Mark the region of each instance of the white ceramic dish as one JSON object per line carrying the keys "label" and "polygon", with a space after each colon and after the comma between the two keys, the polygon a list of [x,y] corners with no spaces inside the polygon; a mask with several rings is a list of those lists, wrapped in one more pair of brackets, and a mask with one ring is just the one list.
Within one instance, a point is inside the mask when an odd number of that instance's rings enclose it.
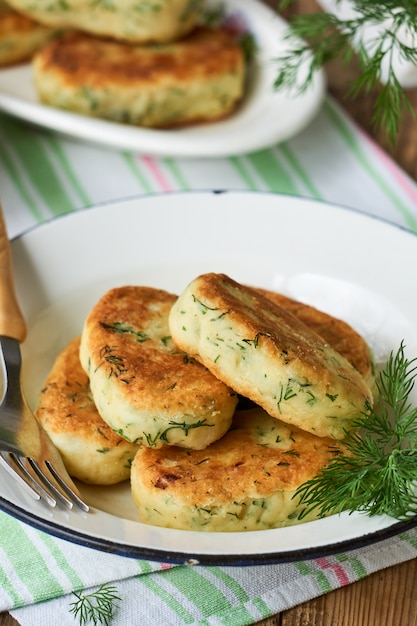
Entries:
{"label": "white ceramic dish", "polygon": [[[285,140],[302,130],[314,117],[321,105],[324,92],[324,80],[322,72],[318,72],[313,83],[304,93],[298,95],[274,91],[273,83],[278,71],[272,61],[284,53],[289,45],[283,38],[288,26],[276,13],[257,0],[225,0],[224,4],[228,14],[235,16],[253,33],[259,48],[249,75],[246,95],[239,109],[229,118],[216,123],[171,130],[155,130],[123,125],[70,113],[40,104],[34,88],[31,65],[24,65],[0,70],[0,109],[6,112],[30,122],[79,139],[120,149],[132,150],[161,156],[206,157],[228,156],[261,149]],[[217,5],[219,0],[207,0],[208,4]]]}
{"label": "white ceramic dish", "polygon": [[[404,277],[404,268],[417,266],[417,237],[406,230],[353,211],[300,198],[254,192],[193,192],[148,196],[83,210],[51,221],[14,240],[12,245],[19,298],[29,325],[29,336],[23,346],[23,378],[28,401],[35,406],[42,384],[56,354],[81,328],[87,312],[109,287],[126,284],[146,284],[179,293],[192,278],[205,271],[224,272],[245,283],[279,289],[342,317],[364,334],[380,362],[404,340],[411,355],[417,355],[417,297]],[[416,524],[417,518],[401,524],[388,517],[368,517],[362,514],[342,515],[283,529],[245,533],[211,533],[180,531],[142,525],[132,503],[128,484],[112,488],[80,487],[92,507],[90,514],[53,510],[32,500],[17,488],[9,475],[0,475],[0,508],[36,527],[79,544],[129,556],[175,562],[248,564],[287,561],[337,552],[382,539]]]}

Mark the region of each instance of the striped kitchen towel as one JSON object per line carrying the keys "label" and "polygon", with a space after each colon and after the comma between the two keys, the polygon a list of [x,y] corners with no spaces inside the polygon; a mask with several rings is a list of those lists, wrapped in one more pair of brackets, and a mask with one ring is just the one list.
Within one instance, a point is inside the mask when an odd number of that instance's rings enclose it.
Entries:
{"label": "striped kitchen towel", "polygon": [[[307,129],[289,141],[271,148],[243,156],[218,159],[159,158],[132,152],[109,150],[80,143],[0,114],[0,197],[11,237],[56,216],[88,206],[139,195],[184,190],[228,189],[239,190],[265,190],[318,199],[354,208],[390,221],[417,232],[417,185],[349,119],[330,97]],[[417,553],[417,532],[412,530],[389,540],[344,554],[287,564],[244,567],[175,566],[116,556],[66,542],[30,527],[0,512],[0,611],[9,609],[22,626],[73,626],[77,623],[70,611],[74,591],[92,590],[103,583],[112,582],[121,598],[112,625],[177,626],[188,624],[203,626],[244,626],[366,576],[372,572],[415,557]]]}
{"label": "striped kitchen towel", "polygon": [[158,158],[130,152],[120,152],[82,144],[46,131],[42,131],[0,114],[0,192],[10,236],[14,236],[35,224],[55,216],[83,207],[142,194],[201,189],[265,190],[318,199],[355,208],[417,230],[416,206],[417,196],[416,185],[387,157],[385,153],[352,123],[332,100],[327,100],[321,112],[308,128],[292,140],[272,148],[242,156],[223,159],[188,159]]}
{"label": "striped kitchen towel", "polygon": [[[417,556],[417,531],[412,531],[374,545],[333,556],[285,564],[242,567],[169,566],[98,553],[86,548],[78,548],[57,539],[34,538],[33,533],[27,530],[31,544],[24,563],[12,570],[13,562],[8,564],[7,576],[15,598],[20,597],[20,602],[33,603],[10,612],[22,626],[72,626],[77,624],[70,606],[77,599],[70,591],[86,588],[85,594],[97,591],[97,583],[111,581],[120,599],[110,626],[246,626],[313,598],[361,579],[374,572]],[[48,596],[58,598],[45,601]]]}

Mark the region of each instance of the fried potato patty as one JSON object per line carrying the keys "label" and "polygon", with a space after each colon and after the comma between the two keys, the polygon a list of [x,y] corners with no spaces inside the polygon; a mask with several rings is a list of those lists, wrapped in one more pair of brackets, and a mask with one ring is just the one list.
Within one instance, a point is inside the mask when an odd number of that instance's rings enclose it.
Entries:
{"label": "fried potato patty", "polygon": [[19,63],[29,60],[37,50],[38,50],[50,40],[54,33],[53,29],[46,27],[15,11],[4,1],[0,0],[0,66],[2,67]]}
{"label": "fried potato patty", "polygon": [[347,323],[315,308],[284,295],[273,291],[257,288],[258,291],[294,315],[307,326],[319,335],[334,349],[347,359],[363,377],[374,396],[376,392],[374,363],[370,349],[363,337],[358,333]]}
{"label": "fried potato patty", "polygon": [[202,449],[223,435],[230,426],[237,401],[236,393],[217,379],[202,365],[179,350],[170,337],[168,322],[168,315],[176,296],[161,290],[146,287],[126,286],[113,289],[106,293],[94,307],[85,321],[80,350],[81,363],[88,374],[94,401],[101,416],[114,430],[129,441],[157,448],[165,444],[197,449]]}
{"label": "fried potato patty", "polygon": [[[294,495],[299,486],[317,474],[333,458],[342,452],[332,439],[318,437],[288,425],[270,416],[258,407],[249,411],[236,412],[232,427],[226,435],[203,451],[188,451],[175,447],[156,450],[141,448],[136,455],[132,465],[131,478],[132,497],[139,511],[141,521],[158,526],[198,531],[246,531],[261,530],[293,525],[300,522],[298,518],[303,508]],[[313,512],[302,521],[312,520],[317,516]]]}
{"label": "fried potato patty", "polygon": [[78,33],[67,33],[53,41],[37,54],[34,60],[34,74],[36,88],[41,102],[81,114],[144,127],[165,128],[181,125],[208,122],[227,116],[235,109],[243,94],[245,77],[245,61],[243,52],[234,34],[225,29],[198,28],[188,38],[172,44],[153,46],[135,46],[94,38]]}
{"label": "fried potato patty", "polygon": [[367,410],[372,400],[371,391],[358,371],[341,355],[291,313],[255,290],[240,284],[223,274],[210,273],[196,278],[184,291],[172,308],[169,320],[171,335],[178,346],[205,365],[217,377],[236,391],[264,408],[270,415],[317,435],[342,439],[358,417]]}
{"label": "fried potato patty", "polygon": [[34,2],[30,0],[8,0],[10,5],[18,11],[43,24],[61,29],[73,29],[87,32],[94,35],[103,36],[142,44],[151,42],[162,43],[176,40],[184,36],[192,30],[200,19],[203,5],[201,0],[108,0],[104,2],[92,2],[88,0],[38,0]]}
{"label": "fried potato patty", "polygon": [[59,353],[41,392],[39,404],[36,411],[37,418],[60,452],[68,472],[72,476],[86,483],[100,485],[116,484],[129,478],[131,464],[138,446],[128,442],[115,433],[102,419],[98,413],[91,395],[88,377],[81,366],[79,358],[80,337],[76,337]]}

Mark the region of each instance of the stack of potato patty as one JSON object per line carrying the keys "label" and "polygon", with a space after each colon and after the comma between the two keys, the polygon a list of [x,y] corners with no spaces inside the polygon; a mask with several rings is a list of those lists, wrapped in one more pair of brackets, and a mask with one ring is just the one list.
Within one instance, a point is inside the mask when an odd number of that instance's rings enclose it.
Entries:
{"label": "stack of potato patty", "polygon": [[[373,364],[369,349],[363,338],[344,322],[280,294],[243,285],[225,275],[210,273],[195,278],[179,297],[157,288],[137,286],[118,287],[105,293],[88,314],[81,335],[79,356],[69,362],[68,350],[59,356],[42,391],[37,416],[65,458],[72,458],[68,471],[82,480],[104,484],[124,480],[120,468],[129,456],[132,495],[142,522],[172,528],[207,531],[243,531],[274,528],[299,523],[300,506],[295,494],[300,485],[312,478],[343,450],[343,439],[359,417],[372,406]],[[85,444],[92,467],[90,478],[83,462],[78,472],[75,458]],[[111,452],[114,476],[109,475],[105,455],[120,446],[120,454]],[[109,439],[94,454],[98,430]],[[112,440],[106,428],[122,440]],[[91,410],[95,411],[97,422],[91,419]],[[79,380],[79,397],[74,390]],[[90,434],[84,423],[92,424]]]}
{"label": "stack of potato patty", "polygon": [[148,128],[168,128],[215,121],[231,114],[243,97],[245,87],[246,59],[239,41],[241,33],[225,25],[207,26],[207,12],[203,0],[118,0],[114,2],[92,2],[88,0],[69,0],[63,2],[16,0],[7,0],[10,14],[6,25],[0,14],[0,52],[9,48],[1,43],[12,39],[15,53],[8,52],[4,65],[33,58],[34,82],[41,103],[80,114]]}

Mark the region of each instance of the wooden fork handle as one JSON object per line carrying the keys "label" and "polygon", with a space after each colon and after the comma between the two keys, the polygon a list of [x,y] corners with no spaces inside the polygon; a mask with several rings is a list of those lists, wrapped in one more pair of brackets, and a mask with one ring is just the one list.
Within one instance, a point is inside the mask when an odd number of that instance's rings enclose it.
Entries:
{"label": "wooden fork handle", "polygon": [[4,335],[16,339],[20,342],[24,341],[27,331],[26,323],[18,302],[15,289],[13,275],[12,255],[3,212],[0,205],[0,335]]}

